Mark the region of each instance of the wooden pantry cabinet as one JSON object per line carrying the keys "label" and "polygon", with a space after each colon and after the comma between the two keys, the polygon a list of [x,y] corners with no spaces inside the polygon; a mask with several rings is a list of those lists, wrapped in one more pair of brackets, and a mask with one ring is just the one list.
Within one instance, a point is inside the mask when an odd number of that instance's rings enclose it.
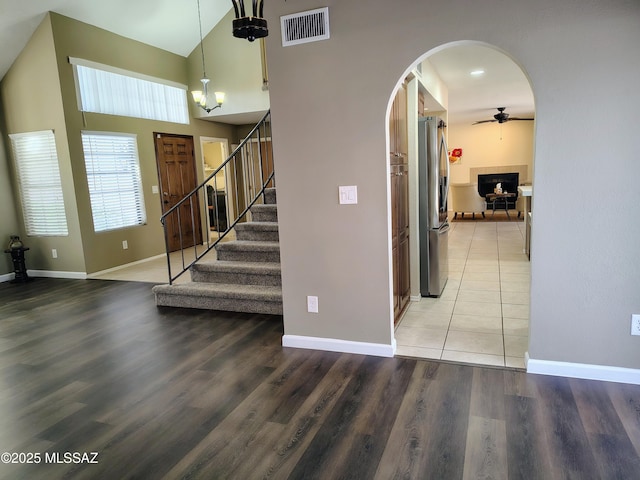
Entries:
{"label": "wooden pantry cabinet", "polygon": [[407,94],[406,85],[402,85],[395,97],[391,110],[389,124],[390,146],[389,162],[390,166],[390,175],[392,234],[393,295],[394,309],[394,323],[397,323],[408,304],[410,296],[409,241],[409,173],[407,152],[408,148],[407,129]]}
{"label": "wooden pantry cabinet", "polygon": [[391,164],[406,164],[408,160],[407,154],[408,150],[407,125],[407,89],[404,83],[395,96],[390,114],[389,126],[390,148],[390,160]]}

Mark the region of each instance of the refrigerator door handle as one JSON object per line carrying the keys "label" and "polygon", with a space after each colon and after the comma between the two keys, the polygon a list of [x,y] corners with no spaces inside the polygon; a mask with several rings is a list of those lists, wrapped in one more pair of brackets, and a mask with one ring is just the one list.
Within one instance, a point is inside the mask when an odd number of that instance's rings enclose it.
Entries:
{"label": "refrigerator door handle", "polygon": [[440,146],[441,150],[440,155],[444,154],[446,157],[445,161],[447,166],[446,188],[445,193],[444,199],[447,205],[447,211],[448,209],[448,200],[450,180],[450,163],[448,157],[448,147],[446,142],[444,130],[441,139],[441,144]]}

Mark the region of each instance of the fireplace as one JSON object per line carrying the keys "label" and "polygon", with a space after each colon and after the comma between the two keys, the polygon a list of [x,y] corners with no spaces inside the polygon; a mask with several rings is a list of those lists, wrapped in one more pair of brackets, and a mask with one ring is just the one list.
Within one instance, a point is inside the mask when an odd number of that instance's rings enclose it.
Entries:
{"label": "fireplace", "polygon": [[493,173],[489,174],[478,174],[478,192],[484,199],[488,193],[494,193],[494,189],[497,183],[501,183],[503,192],[515,193],[514,197],[510,198],[508,203],[510,208],[515,208],[515,204],[518,194],[517,188],[519,184],[519,173]]}

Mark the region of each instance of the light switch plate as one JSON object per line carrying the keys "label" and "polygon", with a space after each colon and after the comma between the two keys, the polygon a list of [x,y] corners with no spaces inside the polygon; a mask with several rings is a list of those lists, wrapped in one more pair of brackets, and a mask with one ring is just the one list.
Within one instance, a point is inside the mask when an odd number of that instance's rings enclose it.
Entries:
{"label": "light switch plate", "polygon": [[357,197],[357,186],[339,186],[339,204],[358,204]]}
{"label": "light switch plate", "polygon": [[640,335],[640,314],[632,314],[631,331],[631,335],[635,336]]}
{"label": "light switch plate", "polygon": [[318,297],[316,296],[307,296],[307,308],[309,313],[318,313]]}

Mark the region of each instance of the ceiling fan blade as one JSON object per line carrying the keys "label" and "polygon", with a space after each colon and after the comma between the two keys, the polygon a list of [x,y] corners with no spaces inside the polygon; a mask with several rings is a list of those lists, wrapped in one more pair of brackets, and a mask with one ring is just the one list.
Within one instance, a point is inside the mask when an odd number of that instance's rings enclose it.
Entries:
{"label": "ceiling fan blade", "polygon": [[492,120],[486,120],[474,122],[472,125],[480,124],[485,123],[497,122],[501,124],[510,121],[514,120],[519,121],[531,121],[535,118],[528,118],[512,117],[507,113],[505,111],[507,107],[496,107],[498,114],[493,115],[494,119]]}

